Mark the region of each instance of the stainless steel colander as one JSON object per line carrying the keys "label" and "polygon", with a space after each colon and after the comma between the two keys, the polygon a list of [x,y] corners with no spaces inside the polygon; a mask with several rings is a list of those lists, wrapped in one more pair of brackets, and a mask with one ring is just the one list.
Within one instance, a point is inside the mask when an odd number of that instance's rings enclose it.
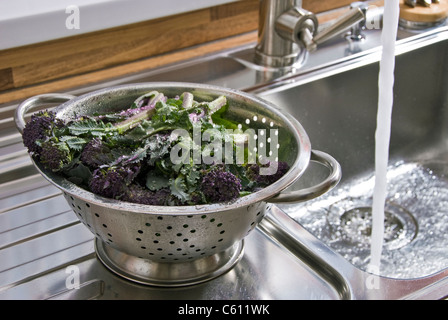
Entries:
{"label": "stainless steel colander", "polygon": [[[300,202],[317,197],[333,188],[341,178],[340,165],[327,153],[312,151],[308,136],[298,121],[267,101],[243,92],[214,86],[188,83],[161,83],[126,84],[96,91],[78,97],[62,94],[46,94],[32,97],[18,106],[15,117],[18,130],[22,132],[25,125],[25,116],[28,111],[49,103],[63,103],[55,108],[58,117],[63,119],[78,114],[101,113],[120,110],[130,105],[136,98],[149,91],[156,90],[168,96],[175,96],[187,91],[202,99],[212,100],[223,94],[229,101],[228,117],[240,123],[249,124],[251,128],[259,130],[275,128],[278,135],[278,153],[280,160],[287,161],[291,167],[287,174],[273,184],[257,192],[241,198],[230,204],[216,204],[192,206],[155,206],[136,204],[100,197],[43,168],[35,161],[35,166],[46,179],[60,189],[80,221],[96,236],[96,249],[99,259],[112,271],[128,279],[145,284],[165,286],[176,286],[193,284],[213,278],[230,269],[243,255],[243,240],[263,218],[272,202]],[[305,172],[310,160],[319,162],[330,169],[330,173],[324,181],[314,187],[292,192],[284,192]]]}

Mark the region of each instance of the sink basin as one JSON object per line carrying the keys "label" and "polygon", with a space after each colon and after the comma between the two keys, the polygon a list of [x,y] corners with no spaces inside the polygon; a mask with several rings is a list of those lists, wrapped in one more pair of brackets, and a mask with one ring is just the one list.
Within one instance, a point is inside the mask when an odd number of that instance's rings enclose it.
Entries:
{"label": "sink basin", "polygon": [[[431,45],[400,53],[396,58],[394,96],[388,176],[388,192],[385,222],[386,227],[382,263],[379,273],[386,277],[407,279],[428,276],[448,267],[448,157],[448,97],[446,89],[448,85],[448,40],[443,40]],[[356,266],[366,270],[369,262],[370,248],[372,191],[374,183],[375,136],[378,94],[378,81],[379,63],[373,63],[342,72],[323,74],[320,79],[294,86],[263,92],[261,96],[290,112],[304,125],[314,148],[325,151],[333,155],[341,165],[343,177],[338,187],[330,193],[313,201],[298,205],[278,205],[290,216]],[[310,178],[299,180],[303,184],[319,177],[322,169],[317,166],[307,172]]]}

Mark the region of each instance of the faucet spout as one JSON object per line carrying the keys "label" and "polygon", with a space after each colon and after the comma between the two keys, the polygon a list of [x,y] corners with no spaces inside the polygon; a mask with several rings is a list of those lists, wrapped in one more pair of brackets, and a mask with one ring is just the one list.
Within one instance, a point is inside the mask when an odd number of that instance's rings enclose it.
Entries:
{"label": "faucet spout", "polygon": [[366,19],[366,11],[367,7],[359,6],[355,6],[349,11],[330,26],[318,32],[318,20],[314,14],[302,8],[302,0],[260,0],[260,13],[258,43],[255,52],[255,62],[262,66],[278,68],[285,67],[300,63],[300,61],[305,59],[307,52],[315,50],[318,45],[338,35],[352,26]]}

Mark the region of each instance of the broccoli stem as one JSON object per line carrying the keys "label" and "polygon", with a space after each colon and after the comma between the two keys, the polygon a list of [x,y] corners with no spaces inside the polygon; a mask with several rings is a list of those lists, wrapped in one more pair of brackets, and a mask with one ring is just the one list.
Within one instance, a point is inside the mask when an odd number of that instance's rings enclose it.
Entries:
{"label": "broccoli stem", "polygon": [[135,100],[132,106],[129,110],[139,109],[140,111],[131,116],[125,120],[114,125],[118,132],[121,134],[126,131],[133,128],[138,125],[141,121],[151,117],[155,112],[155,105],[165,97],[164,94],[160,93],[156,91],[151,92],[141,96]]}
{"label": "broccoli stem", "polygon": [[154,104],[162,99],[164,96],[163,94],[158,92],[159,91],[152,91],[150,92],[145,94],[137,98],[132,105],[130,109],[136,109],[141,108],[143,103],[144,104],[149,105]]}
{"label": "broccoli stem", "polygon": [[136,127],[141,121],[151,117],[155,112],[155,108],[150,108],[134,115],[123,121],[116,124],[115,123],[115,127],[118,131],[121,134],[132,128]]}
{"label": "broccoli stem", "polygon": [[220,109],[227,104],[227,100],[225,96],[221,96],[209,103],[209,114],[211,115]]}
{"label": "broccoli stem", "polygon": [[155,129],[154,128],[147,131],[147,134],[143,137],[146,138],[147,138],[154,134],[159,132],[164,131],[179,129],[181,127],[173,126],[163,126]]}
{"label": "broccoli stem", "polygon": [[193,94],[192,94],[188,92],[185,92],[182,94],[183,100],[182,106],[184,109],[188,109],[192,108],[193,104],[193,100],[194,98]]}

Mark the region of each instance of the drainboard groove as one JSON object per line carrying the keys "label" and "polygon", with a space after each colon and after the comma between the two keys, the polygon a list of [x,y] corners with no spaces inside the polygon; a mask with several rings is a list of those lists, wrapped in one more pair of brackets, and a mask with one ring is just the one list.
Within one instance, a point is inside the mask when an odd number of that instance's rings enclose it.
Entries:
{"label": "drainboard groove", "polygon": [[[2,135],[0,138],[0,148],[23,142],[22,141],[22,138],[21,134],[17,132],[18,133],[13,133],[5,135]],[[9,121],[0,120],[0,124],[8,123]]]}
{"label": "drainboard groove", "polygon": [[[2,285],[0,282],[0,295],[3,293],[7,293],[7,291],[13,288],[43,277],[56,271],[67,267],[68,266],[77,264],[93,258],[96,256],[96,253],[91,251],[86,248],[90,246],[91,240],[87,240],[79,243],[70,247],[65,248],[59,251],[56,251],[44,257],[40,257],[39,259],[47,258],[50,256],[59,254],[65,251],[70,251],[81,248],[82,253],[77,256],[71,255],[72,260],[65,262],[57,264],[55,266],[43,269],[39,272],[34,273],[14,282]],[[29,262],[19,265],[13,267],[9,269],[9,270],[32,263],[36,261],[29,261]],[[8,270],[5,270],[0,273],[7,272]]]}
{"label": "drainboard groove", "polygon": [[23,159],[29,156],[26,150],[20,149],[21,150],[16,150],[9,152],[5,154],[4,155],[0,154],[0,163],[2,166],[6,166],[10,163],[8,162],[17,161],[20,159]]}
{"label": "drainboard groove", "polygon": [[45,236],[35,237],[25,242],[21,242],[12,247],[5,248],[0,251],[0,288],[16,282],[26,278],[33,277],[50,269],[91,253],[95,250],[92,240],[95,236],[80,223],[73,223],[70,227],[66,226],[45,234]]}
{"label": "drainboard groove", "polygon": [[26,193],[43,187],[52,185],[39,173],[36,173],[22,178],[18,178],[11,181],[5,182],[0,184],[0,200],[2,200]]}
{"label": "drainboard groove", "polygon": [[[9,268],[8,268],[1,270],[2,273],[5,272],[12,270],[16,268],[30,264],[35,262],[35,261],[47,258],[51,256],[67,250],[73,248],[77,247],[83,244],[93,241],[90,239],[67,247],[65,247],[59,250],[56,250],[52,252],[42,256],[40,256],[36,259],[24,262],[24,263],[17,264]],[[59,229],[52,232],[55,232],[60,230],[64,228],[62,228]],[[75,226],[76,223],[71,224]],[[50,231],[46,234],[51,233]],[[31,238],[27,241],[32,240]],[[36,237],[31,237],[34,238],[38,238]]]}
{"label": "drainboard groove", "polygon": [[56,193],[52,194],[38,198],[28,201],[23,202],[14,206],[11,206],[0,210],[0,214],[6,213],[6,212],[10,211],[23,207],[30,205],[56,197],[62,195],[61,191]]}
{"label": "drainboard groove", "polygon": [[0,231],[0,235],[12,232],[21,228],[25,227],[44,221],[66,214],[74,212],[71,210],[65,210],[67,211],[58,212],[54,214],[49,215],[41,218],[40,219],[32,220],[26,223],[23,223],[19,225],[11,227],[2,231]]}
{"label": "drainboard groove", "polygon": [[29,237],[24,238],[17,241],[12,242],[6,245],[0,247],[0,251],[8,248],[13,247],[22,243],[25,243],[34,239],[40,238],[64,229],[69,228],[76,225],[80,223],[80,221],[78,220],[58,227],[52,228]]}

